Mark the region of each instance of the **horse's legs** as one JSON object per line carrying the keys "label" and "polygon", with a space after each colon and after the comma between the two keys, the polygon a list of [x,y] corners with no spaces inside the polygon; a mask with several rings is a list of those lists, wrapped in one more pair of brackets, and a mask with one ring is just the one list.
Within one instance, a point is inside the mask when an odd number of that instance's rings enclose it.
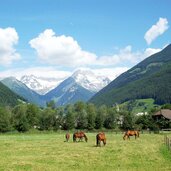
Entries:
{"label": "horse's legs", "polygon": [[98,143],[99,141],[99,145],[101,148],[101,141],[99,139]]}
{"label": "horse's legs", "polygon": [[76,140],[75,136],[73,134],[73,142],[77,141]]}
{"label": "horse's legs", "polygon": [[98,146],[100,147],[101,146],[100,141],[99,139],[98,141]]}
{"label": "horse's legs", "polygon": [[130,139],[130,136],[128,135],[127,134],[127,139],[131,140]]}
{"label": "horse's legs", "polygon": [[135,133],[135,140],[137,136]]}
{"label": "horse's legs", "polygon": [[106,140],[103,140],[104,147],[106,144]]}

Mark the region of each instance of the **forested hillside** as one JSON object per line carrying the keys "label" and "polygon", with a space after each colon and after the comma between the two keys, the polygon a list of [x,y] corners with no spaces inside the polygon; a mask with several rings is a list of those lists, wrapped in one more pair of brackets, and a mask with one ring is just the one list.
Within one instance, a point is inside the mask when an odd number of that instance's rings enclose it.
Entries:
{"label": "forested hillside", "polygon": [[102,90],[93,97],[90,101],[91,102],[97,105],[101,105],[104,104],[108,105],[112,105],[116,103],[122,103],[129,100],[136,99],[149,98],[153,98],[157,104],[171,103],[171,45],[170,45],[160,52],[153,55],[143,61],[131,69],[120,76],[112,82]]}
{"label": "forested hillside", "polygon": [[7,106],[5,105],[10,106],[15,106],[18,102],[19,98],[20,99],[24,100],[19,96],[17,95],[13,92],[7,87],[3,84],[0,82],[0,106]]}
{"label": "forested hillside", "polygon": [[44,100],[42,100],[42,96],[38,94],[32,90],[30,89],[24,84],[16,79],[17,78],[12,77],[8,77],[8,78],[3,79],[1,82],[6,86],[12,91],[18,95],[22,97],[28,101],[30,103],[31,103],[41,106],[45,106],[45,104],[46,104]]}

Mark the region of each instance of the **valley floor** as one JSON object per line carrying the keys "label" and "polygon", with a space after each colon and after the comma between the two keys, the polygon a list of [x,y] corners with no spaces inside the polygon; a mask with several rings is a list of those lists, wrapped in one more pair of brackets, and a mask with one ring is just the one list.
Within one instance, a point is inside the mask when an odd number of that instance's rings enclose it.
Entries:
{"label": "valley floor", "polygon": [[135,140],[132,136],[130,141],[128,140],[124,141],[122,138],[123,134],[106,133],[107,139],[107,145],[104,147],[96,147],[95,133],[87,133],[88,139],[88,143],[84,142],[72,143],[72,135],[69,143],[65,142],[65,134],[61,133],[52,133],[48,134],[42,133],[44,134],[12,134],[14,135],[2,134],[0,136],[0,170],[30,170],[41,171],[48,170],[52,171],[81,170],[85,171],[98,170],[102,170],[109,171],[107,170],[134,171],[136,170],[141,171],[152,171],[171,170],[171,152],[167,150],[163,143],[164,135],[158,134],[141,134],[139,139]]}

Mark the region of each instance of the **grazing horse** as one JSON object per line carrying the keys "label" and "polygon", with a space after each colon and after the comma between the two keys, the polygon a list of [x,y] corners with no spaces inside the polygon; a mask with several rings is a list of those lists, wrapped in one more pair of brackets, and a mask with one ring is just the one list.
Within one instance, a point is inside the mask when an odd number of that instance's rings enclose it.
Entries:
{"label": "grazing horse", "polygon": [[66,142],[68,142],[70,138],[70,134],[68,133],[66,133],[65,138],[66,138]]}
{"label": "grazing horse", "polygon": [[97,147],[100,146],[101,146],[101,140],[103,143],[105,147],[106,143],[106,138],[105,133],[101,132],[97,134],[96,137],[96,143]]}
{"label": "grazing horse", "polygon": [[139,138],[139,131],[131,130],[133,131],[130,130],[126,131],[123,137],[124,141],[126,137],[128,137],[126,138],[130,140],[130,136],[135,136],[135,140],[138,136]]}
{"label": "grazing horse", "polygon": [[87,143],[88,139],[84,132],[82,131],[78,132],[75,132],[73,135],[73,142],[77,142],[76,141],[78,138],[80,142],[81,141],[83,140],[83,137]]}

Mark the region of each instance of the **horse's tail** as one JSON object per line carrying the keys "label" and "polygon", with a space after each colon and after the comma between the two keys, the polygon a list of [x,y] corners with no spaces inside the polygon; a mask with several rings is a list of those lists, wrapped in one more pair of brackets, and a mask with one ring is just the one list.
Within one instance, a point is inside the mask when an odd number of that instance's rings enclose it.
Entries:
{"label": "horse's tail", "polygon": [[126,131],[123,137],[123,140],[125,140],[126,135],[127,137],[127,133]]}
{"label": "horse's tail", "polygon": [[86,143],[88,140],[87,136],[84,134],[85,139]]}
{"label": "horse's tail", "polygon": [[96,138],[96,144],[98,147],[99,143],[99,138],[97,133]]}
{"label": "horse's tail", "polygon": [[137,131],[137,137],[139,137],[139,131]]}
{"label": "horse's tail", "polygon": [[73,136],[73,142],[76,142],[76,137],[74,133]]}

